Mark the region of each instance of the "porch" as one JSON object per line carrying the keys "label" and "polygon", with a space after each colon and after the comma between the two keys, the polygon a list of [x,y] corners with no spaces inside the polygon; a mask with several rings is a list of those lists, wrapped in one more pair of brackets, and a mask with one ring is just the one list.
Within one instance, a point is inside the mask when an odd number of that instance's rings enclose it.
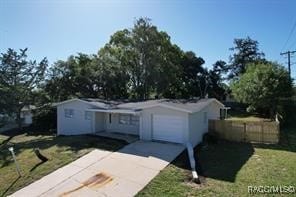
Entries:
{"label": "porch", "polygon": [[140,113],[130,110],[123,110],[113,109],[111,110],[93,109],[88,110],[92,113],[92,133],[99,135],[103,137],[107,137],[124,140],[130,143],[135,141],[139,139],[140,117]]}
{"label": "porch", "polygon": [[116,139],[126,141],[127,143],[131,143],[136,141],[139,140],[139,136],[138,135],[128,134],[121,133],[117,132],[109,132],[105,131],[101,131],[99,132],[95,132],[95,135],[108,138]]}

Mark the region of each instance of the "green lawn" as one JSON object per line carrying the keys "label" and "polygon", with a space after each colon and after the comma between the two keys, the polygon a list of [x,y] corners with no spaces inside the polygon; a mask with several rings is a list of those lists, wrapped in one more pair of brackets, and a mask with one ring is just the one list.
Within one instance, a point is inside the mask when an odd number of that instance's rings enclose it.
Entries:
{"label": "green lawn", "polygon": [[[117,150],[126,144],[125,142],[116,140],[93,136],[61,136],[57,137],[52,135],[40,135],[18,134],[12,138],[0,133],[0,196],[5,196],[12,193],[25,186],[59,168],[75,160],[85,154],[96,148],[113,151]],[[10,153],[7,148],[13,146],[15,150],[17,159],[21,168],[22,175],[19,179]],[[33,151],[36,147],[40,148],[42,154],[49,158],[49,161],[41,164],[39,160],[35,155]]]}
{"label": "green lawn", "polygon": [[230,110],[228,113],[228,118],[225,120],[234,120],[238,121],[236,120],[243,121],[270,121],[270,119],[261,117],[260,115],[253,113],[249,113],[244,111],[240,111]]}
{"label": "green lawn", "polygon": [[278,145],[259,145],[244,143],[235,143],[224,141],[220,141],[216,144],[212,144],[205,148],[196,148],[195,153],[197,158],[201,164],[204,176],[203,182],[200,186],[191,182],[191,173],[189,169],[188,159],[185,151],[171,164],[167,167],[140,192],[137,196],[228,196],[248,196],[247,189],[249,185],[257,186],[262,185],[293,185],[296,189],[296,126],[284,130],[281,143]]}

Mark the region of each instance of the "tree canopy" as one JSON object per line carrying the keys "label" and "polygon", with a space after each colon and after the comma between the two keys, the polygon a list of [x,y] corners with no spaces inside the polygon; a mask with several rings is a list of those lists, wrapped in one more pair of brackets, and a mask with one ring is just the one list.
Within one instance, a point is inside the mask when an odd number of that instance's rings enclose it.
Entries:
{"label": "tree canopy", "polygon": [[248,64],[260,61],[264,61],[264,58],[265,54],[259,50],[259,45],[258,41],[254,40],[249,37],[245,38],[234,39],[234,47],[230,48],[230,50],[234,52],[230,57],[229,65],[228,66],[229,74],[229,78],[231,79],[238,78],[241,74],[245,73],[247,65]]}
{"label": "tree canopy", "polygon": [[0,113],[12,115],[16,115],[19,126],[21,126],[21,121],[20,114],[21,110],[24,106],[32,103],[34,99],[34,91],[36,91],[44,80],[45,74],[46,69],[48,65],[47,59],[45,58],[39,62],[27,59],[27,49],[22,49],[18,52],[12,49],[8,49],[6,53],[2,53],[0,56]]}
{"label": "tree canopy", "polygon": [[234,81],[231,85],[231,89],[234,96],[238,101],[251,105],[249,109],[262,109],[269,110],[271,116],[273,116],[276,111],[277,106],[281,98],[290,97],[292,94],[292,82],[289,77],[289,74],[286,69],[282,66],[276,63],[268,62],[263,63],[253,63],[248,65],[245,74],[241,75],[239,81]]}
{"label": "tree canopy", "polygon": [[65,61],[59,61],[54,64],[50,72],[51,73],[45,89],[55,101],[64,100],[73,97],[97,97],[105,99],[114,99],[127,98],[139,100],[145,100],[151,98],[179,98],[204,97],[207,93],[208,82],[207,71],[203,66],[205,62],[201,57],[197,57],[193,52],[184,52],[176,45],[171,43],[170,37],[166,32],[160,31],[151,23],[150,19],[145,18],[141,18],[135,21],[133,28],[129,29],[125,29],[115,32],[110,38],[109,42],[94,55],[79,54],[75,56],[71,56]]}

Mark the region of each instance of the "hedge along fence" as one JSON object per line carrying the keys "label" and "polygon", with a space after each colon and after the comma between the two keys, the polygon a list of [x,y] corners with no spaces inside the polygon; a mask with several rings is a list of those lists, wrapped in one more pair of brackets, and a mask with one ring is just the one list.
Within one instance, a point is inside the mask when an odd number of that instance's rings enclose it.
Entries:
{"label": "hedge along fence", "polygon": [[278,143],[279,141],[280,127],[278,122],[272,121],[268,122],[260,121],[249,121],[243,122],[245,121],[225,120],[209,120],[209,132],[219,134],[217,135],[223,139],[233,141],[242,142],[246,142],[269,143]]}

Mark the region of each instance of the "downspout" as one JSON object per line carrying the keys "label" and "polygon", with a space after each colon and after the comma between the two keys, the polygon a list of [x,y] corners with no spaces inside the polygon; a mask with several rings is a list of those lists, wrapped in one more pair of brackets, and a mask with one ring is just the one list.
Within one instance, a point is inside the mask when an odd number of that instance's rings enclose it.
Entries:
{"label": "downspout", "polygon": [[190,163],[193,179],[194,182],[199,183],[200,183],[200,181],[198,175],[196,171],[196,165],[194,155],[193,147],[191,143],[189,142],[187,142],[186,147],[187,145],[187,150]]}

